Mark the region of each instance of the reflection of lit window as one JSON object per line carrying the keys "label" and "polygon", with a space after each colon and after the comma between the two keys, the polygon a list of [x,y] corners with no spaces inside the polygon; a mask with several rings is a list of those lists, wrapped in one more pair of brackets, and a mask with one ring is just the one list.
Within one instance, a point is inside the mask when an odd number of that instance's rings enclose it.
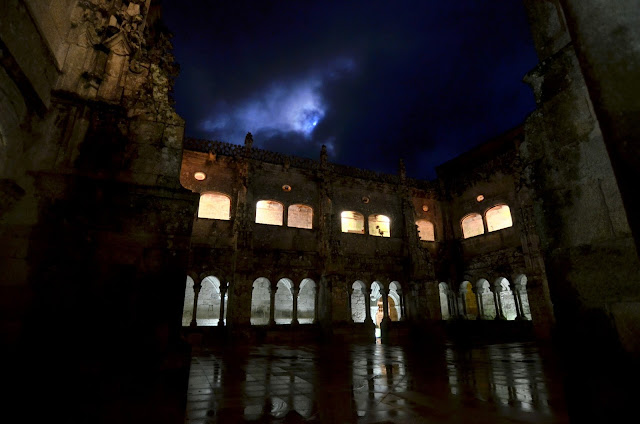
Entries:
{"label": "reflection of lit window", "polygon": [[256,223],[274,225],[283,225],[283,214],[284,208],[282,204],[276,201],[268,200],[262,200],[257,202],[256,209]]}
{"label": "reflection of lit window", "polygon": [[288,226],[291,227],[307,229],[311,229],[312,225],[313,209],[305,205],[297,204],[289,206],[288,211]]}
{"label": "reflection of lit window", "polygon": [[418,230],[420,240],[427,241],[435,241],[434,228],[433,224],[429,221],[420,219],[416,223]]}
{"label": "reflection of lit window", "polygon": [[463,238],[468,238],[483,234],[484,230],[482,216],[479,214],[475,213],[466,216],[461,223],[463,235]]}
{"label": "reflection of lit window", "polygon": [[369,234],[375,236],[386,237],[390,237],[390,218],[386,216],[382,215],[371,215],[368,220],[369,224]]}
{"label": "reflection of lit window", "polygon": [[342,232],[351,233],[364,234],[364,216],[358,212],[350,211],[345,211],[341,213],[341,224]]}
{"label": "reflection of lit window", "polygon": [[198,210],[198,217],[203,218],[225,220],[230,220],[230,198],[224,194],[218,193],[205,193],[201,195]]}
{"label": "reflection of lit window", "polygon": [[495,231],[510,227],[513,225],[509,206],[502,204],[504,205],[498,205],[491,208],[485,214],[487,222],[487,227],[489,232]]}

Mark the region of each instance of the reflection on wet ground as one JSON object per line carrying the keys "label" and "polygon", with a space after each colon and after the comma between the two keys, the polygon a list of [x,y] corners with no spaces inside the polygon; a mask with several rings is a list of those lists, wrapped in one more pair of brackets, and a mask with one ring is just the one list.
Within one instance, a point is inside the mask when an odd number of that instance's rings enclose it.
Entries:
{"label": "reflection on wet ground", "polygon": [[325,346],[319,345],[296,347],[269,345],[212,351],[192,359],[187,402],[187,423],[281,422],[285,423],[306,422],[339,423],[353,422],[372,423],[390,422],[399,423],[500,423],[504,422],[549,423],[568,423],[560,379],[552,364],[545,362],[534,344],[514,343],[462,348],[451,345],[437,349],[380,345]]}

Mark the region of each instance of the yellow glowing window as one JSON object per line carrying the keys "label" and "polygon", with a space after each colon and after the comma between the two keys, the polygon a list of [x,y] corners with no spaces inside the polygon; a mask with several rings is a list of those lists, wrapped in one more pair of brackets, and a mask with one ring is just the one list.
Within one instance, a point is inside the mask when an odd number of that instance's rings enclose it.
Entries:
{"label": "yellow glowing window", "polygon": [[342,232],[351,233],[364,234],[364,216],[358,212],[350,211],[345,211],[341,213],[341,224]]}
{"label": "yellow glowing window", "polygon": [[427,241],[435,241],[434,226],[430,221],[424,220],[420,220],[416,221],[416,227],[417,225],[420,240]]}
{"label": "yellow glowing window", "polygon": [[468,238],[483,234],[484,233],[484,229],[482,217],[480,214],[475,213],[466,216],[461,223],[463,235],[463,238]]}
{"label": "yellow glowing window", "polygon": [[257,202],[256,211],[256,223],[272,225],[283,225],[283,214],[284,208],[282,204],[276,201],[268,200],[262,200]]}
{"label": "yellow glowing window", "polygon": [[487,227],[489,232],[495,231],[510,227],[513,225],[512,218],[509,206],[502,204],[504,205],[498,205],[491,208],[485,214],[487,222]]}
{"label": "yellow glowing window", "polygon": [[289,206],[288,211],[288,226],[291,227],[307,229],[312,229],[313,209],[308,206],[300,204],[297,204]]}
{"label": "yellow glowing window", "polygon": [[230,220],[230,207],[231,201],[229,196],[219,193],[205,193],[200,196],[198,212],[198,218],[216,219],[223,220]]}
{"label": "yellow glowing window", "polygon": [[369,224],[369,234],[375,236],[386,237],[390,237],[390,218],[386,216],[374,214],[374,215],[369,216],[368,222]]}

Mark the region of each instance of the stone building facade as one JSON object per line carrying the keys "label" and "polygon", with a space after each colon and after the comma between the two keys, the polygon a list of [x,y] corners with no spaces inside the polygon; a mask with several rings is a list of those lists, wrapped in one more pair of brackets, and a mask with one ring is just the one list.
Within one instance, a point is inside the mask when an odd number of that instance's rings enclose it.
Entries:
{"label": "stone building facade", "polygon": [[[190,267],[183,312],[183,326],[229,326],[234,336],[265,331],[255,326],[267,326],[272,333],[285,330],[276,324],[292,324],[297,333],[328,333],[348,338],[373,339],[375,326],[383,337],[433,327],[425,324],[449,319],[525,321],[532,320],[539,335],[547,338],[553,316],[533,218],[531,196],[522,184],[521,165],[518,149],[525,135],[520,127],[438,168],[439,179],[427,182],[406,177],[402,161],[397,175],[390,175],[329,163],[324,148],[318,160],[293,157],[254,148],[252,135],[248,133],[243,146],[214,141],[186,139],[181,174],[182,186],[200,195],[199,208],[193,224]],[[319,325],[307,327],[297,325],[302,323]]]}

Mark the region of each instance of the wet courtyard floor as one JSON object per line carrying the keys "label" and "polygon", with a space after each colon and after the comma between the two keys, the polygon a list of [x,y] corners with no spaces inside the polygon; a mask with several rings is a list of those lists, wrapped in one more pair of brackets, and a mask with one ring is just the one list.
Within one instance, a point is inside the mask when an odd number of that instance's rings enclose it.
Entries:
{"label": "wet courtyard floor", "polygon": [[293,347],[273,345],[228,348],[208,351],[192,358],[187,399],[186,424],[255,422],[294,423],[300,422],[339,423],[563,423],[569,422],[563,397],[562,378],[554,361],[547,359],[533,343],[511,343],[469,347],[449,345],[436,348],[426,346],[354,345],[313,345]]}

